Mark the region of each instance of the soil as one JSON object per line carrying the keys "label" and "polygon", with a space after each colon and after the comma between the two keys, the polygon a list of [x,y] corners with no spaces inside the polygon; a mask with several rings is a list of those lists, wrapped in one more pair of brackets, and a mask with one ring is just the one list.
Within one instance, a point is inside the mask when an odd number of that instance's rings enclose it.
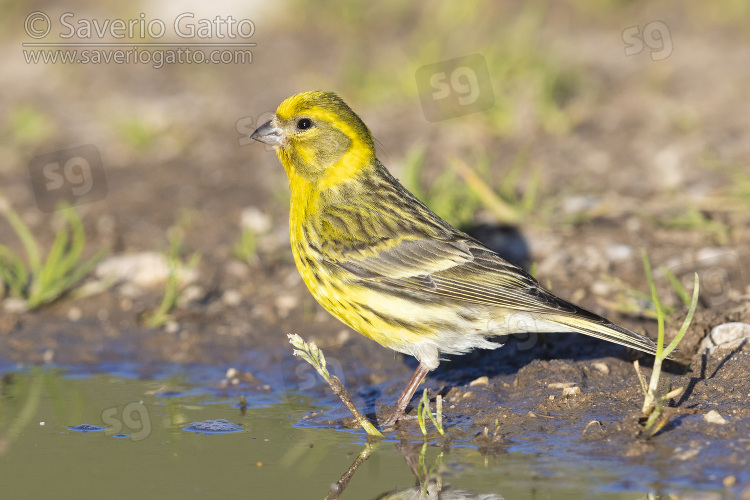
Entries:
{"label": "soil", "polygon": [[[483,149],[489,153],[491,177],[501,179],[517,154],[527,150],[543,176],[539,207],[551,203],[555,209],[534,213],[513,233],[488,223],[488,214],[477,214],[478,237],[501,248],[508,238],[522,238],[524,244],[508,243],[511,259],[537,263],[536,276],[556,293],[629,328],[656,336],[656,322],[636,312],[627,315],[612,309],[623,284],[647,290],[639,253],[646,248],[654,268],[662,265],[684,279],[697,270],[706,283],[700,306],[675,361],[666,366],[668,378],[684,391],[669,402],[669,422],[651,439],[640,436],[639,411],[643,398],[631,361],[634,355],[617,346],[578,335],[551,335],[512,339],[502,348],[453,358],[427,377],[426,386],[444,397],[446,425],[454,439],[468,439],[486,454],[500,454],[514,438],[529,439],[543,450],[565,440],[577,454],[625,456],[636,462],[662,456],[686,462],[685,474],[737,484],[738,492],[750,483],[750,353],[747,346],[700,352],[700,341],[719,323],[750,322],[750,213],[731,189],[739,185],[732,171],[750,176],[746,118],[750,115],[750,48],[746,28],[694,19],[676,3],[670,7],[683,13],[669,18],[676,51],[665,61],[652,61],[647,54],[623,57],[620,30],[632,24],[658,18],[656,10],[629,11],[628,20],[590,26],[585,15],[545,25],[542,38],[564,40],[559,57],[580,67],[597,88],[595,97],[579,97],[570,108],[577,117],[568,133],[552,134],[533,124],[504,137],[495,136],[471,117],[426,123],[417,99],[394,82],[393,99],[354,106],[381,143],[379,156],[397,175],[409,147],[418,142],[427,145],[426,179],[442,171],[445,159]],[[285,334],[293,331],[324,349],[329,364],[369,415],[384,415],[416,366],[414,361],[388,351],[341,325],[314,302],[298,275],[288,247],[285,176],[274,155],[259,145],[238,146],[237,121],[270,112],[286,96],[324,84],[336,87],[347,101],[346,86],[298,69],[336,67],[342,54],[318,50],[327,40],[320,27],[300,34],[269,17],[266,26],[278,26],[260,33],[253,67],[188,68],[176,65],[158,71],[138,66],[27,65],[19,62],[19,40],[6,37],[0,65],[4,90],[0,103],[4,115],[30,105],[49,123],[30,139],[20,137],[6,119],[0,166],[0,190],[46,249],[52,243],[54,216],[38,210],[26,165],[34,155],[80,144],[95,144],[102,155],[109,190],[103,201],[77,206],[87,233],[86,256],[105,246],[111,255],[167,250],[170,235],[182,234],[185,253],[200,252],[199,276],[165,328],[146,328],[142,316],[158,307],[164,287],[136,289],[120,282],[104,292],[76,299],[69,295],[34,311],[19,313],[0,309],[0,356],[7,362],[77,364],[136,362],[146,374],[149,366],[165,362],[237,367],[283,391],[283,385],[331,395],[292,354]],[[244,208],[258,207],[273,227],[259,238],[257,256],[246,263],[232,257]],[[344,407],[313,417],[318,425],[352,425]],[[23,250],[7,221],[0,217],[0,242],[16,251]],[[128,125],[136,122],[146,133],[145,145],[122,138]],[[665,223],[694,209],[701,216],[701,224]],[[686,311],[679,305],[669,323],[668,337],[673,336]],[[712,409],[729,422],[723,426],[703,419]],[[708,168],[707,154],[735,170]],[[410,436],[417,428],[407,421],[396,430]],[[657,276],[660,292],[669,294],[664,274]],[[648,376],[651,357],[639,361]]]}

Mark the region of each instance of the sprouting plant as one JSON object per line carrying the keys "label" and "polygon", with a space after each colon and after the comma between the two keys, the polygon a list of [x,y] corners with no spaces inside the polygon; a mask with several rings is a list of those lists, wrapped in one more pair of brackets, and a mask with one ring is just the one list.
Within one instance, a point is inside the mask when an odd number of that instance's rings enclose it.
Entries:
{"label": "sprouting plant", "polygon": [[652,373],[648,385],[640,370],[638,361],[633,362],[644,394],[644,403],[642,407],[642,412],[647,419],[644,429],[648,436],[652,436],[667,423],[667,419],[663,417],[663,407],[670,398],[675,397],[681,393],[683,389],[681,388],[670,391],[670,384],[668,380],[664,393],[658,393],[662,363],[676,348],[683,338],[691,322],[696,309],[699,295],[699,277],[695,272],[693,294],[687,315],[677,335],[667,347],[663,347],[665,330],[665,316],[655,286],[649,261],[645,250],[642,255],[643,263],[647,281],[651,292],[651,297],[655,307],[658,326],[657,346]]}
{"label": "sprouting plant", "polygon": [[146,326],[155,328],[165,325],[171,318],[171,312],[177,305],[183,291],[182,281],[183,273],[187,270],[193,269],[197,266],[200,256],[197,252],[191,255],[186,264],[183,264],[180,259],[181,238],[175,235],[170,240],[170,249],[167,255],[167,260],[169,271],[166,282],[164,295],[158,309],[151,314],[146,316],[145,321]]}
{"label": "sprouting plant", "polygon": [[452,168],[457,172],[481,201],[484,206],[498,219],[498,222],[508,224],[515,224],[519,222],[521,218],[521,214],[519,210],[504,200],[494,192],[492,188],[466,163],[459,159],[455,159],[451,164]]}
{"label": "sprouting plant", "polygon": [[326,365],[326,361],[322,351],[312,342],[305,342],[298,334],[287,334],[288,338],[295,349],[293,353],[295,356],[299,356],[313,366],[329,385],[334,392],[351,412],[360,425],[369,436],[383,437],[382,433],[356,408],[348,392],[341,381],[337,376],[329,374]]}
{"label": "sprouting plant", "polygon": [[445,434],[442,424],[442,396],[438,395],[436,398],[436,414],[434,417],[430,409],[430,405],[427,388],[425,389],[417,408],[417,416],[419,425],[423,435],[427,434],[425,418],[425,413],[429,418],[435,427],[441,435],[445,435]]}
{"label": "sprouting plant", "polygon": [[65,221],[57,232],[53,243],[47,255],[43,258],[39,245],[31,233],[29,228],[3,198],[0,198],[0,211],[10,223],[23,245],[26,255],[25,263],[23,258],[4,245],[0,245],[0,285],[7,288],[11,295],[24,300],[27,308],[32,309],[54,301],[72,288],[90,272],[104,255],[107,250],[102,250],[88,260],[82,260],[82,255],[85,244],[85,233],[82,222],[73,208],[63,207],[59,212]]}
{"label": "sprouting plant", "polygon": [[482,156],[471,166],[459,158],[452,159],[449,163],[451,168],[446,170],[427,188],[422,188],[421,173],[424,167],[425,151],[424,146],[418,146],[411,149],[403,163],[403,179],[405,186],[439,215],[459,227],[465,226],[472,222],[477,211],[481,208],[485,208],[502,224],[517,224],[534,209],[541,179],[539,168],[532,169],[524,190],[521,174],[527,170],[527,154],[520,154],[497,189],[485,180],[489,167],[489,160],[487,156]]}
{"label": "sprouting plant", "polygon": [[[452,169],[446,169],[428,186],[423,186],[421,178],[425,163],[425,148],[421,146],[416,146],[408,152],[403,164],[403,180],[406,187],[440,216],[458,227],[465,227],[473,221],[476,213],[482,206],[482,200],[468,184],[459,180],[457,172]],[[479,170],[483,172],[487,169],[480,165]]]}
{"label": "sprouting plant", "polygon": [[[611,279],[619,288],[616,301],[599,300],[600,304],[610,309],[626,314],[631,314],[653,319],[657,319],[659,314],[657,310],[651,294],[643,292],[634,288],[618,279]],[[672,289],[685,307],[690,307],[691,303],[691,296],[677,277],[669,270],[665,266],[660,266],[659,270],[671,285]],[[669,321],[672,313],[677,310],[677,306],[669,306],[664,304],[660,304],[661,314],[666,325],[669,325]]]}

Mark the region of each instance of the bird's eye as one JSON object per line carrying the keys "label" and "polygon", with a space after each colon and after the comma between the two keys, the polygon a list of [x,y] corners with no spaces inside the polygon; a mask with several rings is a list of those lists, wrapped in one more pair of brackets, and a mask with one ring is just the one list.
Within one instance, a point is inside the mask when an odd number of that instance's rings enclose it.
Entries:
{"label": "bird's eye", "polygon": [[303,118],[297,121],[297,129],[301,130],[305,130],[310,128],[314,125],[313,124],[312,120],[308,118]]}

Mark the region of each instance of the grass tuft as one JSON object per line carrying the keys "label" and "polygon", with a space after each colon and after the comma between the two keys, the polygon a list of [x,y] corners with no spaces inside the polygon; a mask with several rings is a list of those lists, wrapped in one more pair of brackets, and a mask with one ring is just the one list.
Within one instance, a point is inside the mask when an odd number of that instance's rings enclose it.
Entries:
{"label": "grass tuft", "polygon": [[438,395],[436,399],[436,414],[434,417],[430,409],[429,395],[429,390],[425,389],[418,405],[417,410],[417,416],[419,425],[423,435],[427,434],[425,417],[425,413],[428,416],[439,433],[444,436],[445,434],[442,423],[442,396]]}
{"label": "grass tuft", "polygon": [[174,235],[170,240],[170,249],[167,255],[167,261],[169,269],[165,287],[165,293],[157,310],[145,317],[145,325],[150,328],[157,328],[162,326],[172,319],[171,312],[177,305],[184,289],[181,283],[183,274],[187,270],[194,269],[198,264],[200,256],[197,252],[191,255],[187,263],[183,265],[180,258],[180,251],[182,244],[181,237]]}
{"label": "grass tuft", "polygon": [[58,212],[64,218],[64,223],[55,235],[55,239],[47,255],[43,258],[40,247],[28,227],[4,199],[0,199],[0,212],[9,222],[20,239],[26,254],[26,260],[5,246],[0,244],[0,285],[9,290],[10,295],[23,300],[26,306],[30,310],[52,302],[70,290],[92,270],[105,254],[107,250],[102,250],[88,260],[82,260],[82,254],[86,239],[82,221],[72,207],[64,207]]}
{"label": "grass tuft", "polygon": [[633,362],[644,394],[644,402],[642,408],[643,415],[647,418],[644,430],[647,437],[652,436],[662,428],[668,421],[664,416],[662,411],[667,401],[681,393],[683,389],[670,390],[670,380],[666,384],[666,390],[662,393],[658,393],[662,363],[677,347],[682,340],[691,322],[696,309],[699,295],[699,276],[695,273],[693,294],[689,307],[688,313],[677,335],[667,347],[663,347],[665,331],[665,316],[656,289],[649,260],[645,251],[642,253],[643,264],[653,303],[655,307],[658,326],[658,332],[656,354],[651,376],[648,385],[640,370],[638,361]]}

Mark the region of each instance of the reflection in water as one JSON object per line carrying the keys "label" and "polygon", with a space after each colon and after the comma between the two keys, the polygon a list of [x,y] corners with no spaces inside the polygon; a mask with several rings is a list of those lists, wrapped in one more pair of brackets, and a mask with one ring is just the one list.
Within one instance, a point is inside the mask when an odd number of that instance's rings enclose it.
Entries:
{"label": "reflection in water", "polygon": [[[442,482],[442,463],[443,451],[439,454],[432,466],[428,467],[425,461],[425,456],[427,449],[427,442],[423,442],[422,446],[403,440],[394,447],[402,454],[407,465],[416,479],[417,484],[413,487],[395,491],[391,491],[378,495],[374,500],[503,500],[502,496],[495,494],[477,494],[466,490],[454,489]],[[363,450],[326,496],[326,500],[333,500],[338,499],[359,467],[368,459],[373,451],[377,449],[378,443],[372,444],[368,443]]]}

